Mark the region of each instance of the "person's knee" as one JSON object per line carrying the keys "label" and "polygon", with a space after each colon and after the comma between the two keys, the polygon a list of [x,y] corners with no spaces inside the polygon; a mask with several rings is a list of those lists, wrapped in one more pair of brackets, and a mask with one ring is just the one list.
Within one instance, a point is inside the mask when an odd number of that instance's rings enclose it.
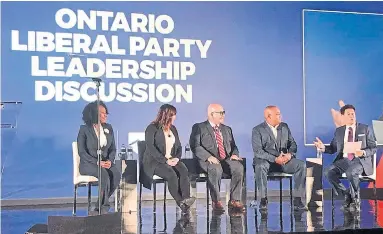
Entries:
{"label": "person's knee", "polygon": [[306,166],[305,162],[304,162],[300,160],[297,161],[296,172],[294,173],[298,173],[298,174],[303,176],[306,177]]}
{"label": "person's knee", "polygon": [[265,174],[265,173],[267,174],[269,167],[268,163],[266,162],[261,162],[263,163],[258,163],[254,165],[254,173],[257,174]]}
{"label": "person's knee", "polygon": [[304,161],[300,161],[300,159],[297,164],[298,170],[306,170],[306,163]]}
{"label": "person's knee", "polygon": [[222,168],[220,164],[210,164],[208,168],[208,175],[210,176],[221,177],[223,172]]}
{"label": "person's knee", "polygon": [[109,180],[110,176],[108,172],[107,169],[103,168],[101,168],[101,176],[104,178],[108,178]]}
{"label": "person's knee", "polygon": [[233,167],[231,172],[233,176],[243,176],[244,172],[244,168],[242,164],[240,163],[239,163],[234,167]]}
{"label": "person's knee", "polygon": [[354,168],[349,168],[345,173],[347,178],[351,179],[355,177],[359,176],[356,172],[356,171],[352,169]]}

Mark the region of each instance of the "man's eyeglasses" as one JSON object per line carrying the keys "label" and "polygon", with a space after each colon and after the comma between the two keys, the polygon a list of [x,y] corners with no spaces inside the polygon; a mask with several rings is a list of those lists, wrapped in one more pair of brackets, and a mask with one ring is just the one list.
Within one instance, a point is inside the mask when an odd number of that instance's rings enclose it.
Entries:
{"label": "man's eyeglasses", "polygon": [[225,111],[215,111],[217,112],[212,112],[212,114],[216,113],[221,115],[221,116],[225,115]]}

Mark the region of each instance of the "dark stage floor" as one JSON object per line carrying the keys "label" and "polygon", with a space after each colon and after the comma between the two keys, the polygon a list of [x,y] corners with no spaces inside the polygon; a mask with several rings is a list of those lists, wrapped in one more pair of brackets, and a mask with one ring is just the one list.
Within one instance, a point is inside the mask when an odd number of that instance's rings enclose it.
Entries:
{"label": "dark stage floor", "polygon": [[[260,214],[259,211],[248,206],[247,213],[240,215],[226,213],[220,216],[212,214],[211,210],[207,213],[205,200],[197,200],[197,209],[192,211],[190,218],[181,218],[180,211],[176,207],[175,202],[167,202],[166,214],[164,214],[161,200],[157,204],[157,210],[156,214],[153,213],[152,202],[143,203],[141,219],[135,214],[124,214],[125,218],[124,225],[124,233],[237,233],[247,233],[290,232],[314,231],[327,230],[361,229],[378,228],[383,226],[383,216],[378,212],[383,212],[378,209],[375,216],[375,206],[373,201],[366,200],[362,200],[360,214],[349,213],[341,211],[340,208],[342,201],[335,201],[335,208],[332,214],[331,202],[326,199],[323,214],[321,209],[313,210],[306,212],[291,212],[290,204],[288,200],[282,202],[282,213],[280,206],[279,199],[269,201],[269,209],[267,214]],[[30,207],[22,209],[3,208],[1,212],[1,233],[6,234],[15,234],[24,233],[32,226],[37,223],[47,223],[47,216],[60,215],[71,216],[71,207],[57,206],[59,207]],[[86,216],[86,211],[85,206],[78,209],[78,216]]]}

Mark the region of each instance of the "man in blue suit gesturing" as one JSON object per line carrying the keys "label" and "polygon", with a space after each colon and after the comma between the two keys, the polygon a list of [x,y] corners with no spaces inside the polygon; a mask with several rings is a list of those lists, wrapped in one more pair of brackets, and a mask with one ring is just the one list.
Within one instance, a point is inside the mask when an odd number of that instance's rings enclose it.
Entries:
{"label": "man in blue suit gesturing", "polygon": [[[335,190],[336,194],[341,194],[345,196],[343,208],[349,208],[353,201],[357,209],[359,206],[359,198],[357,197],[359,189],[359,175],[369,175],[373,174],[373,156],[376,152],[377,149],[375,136],[372,130],[369,129],[367,125],[356,122],[356,118],[355,107],[351,105],[345,105],[340,109],[340,113],[342,116],[344,125],[337,128],[333,138],[329,146],[325,146],[318,137],[314,143],[319,151],[330,154],[338,153],[332,165],[325,170],[324,174],[332,185]],[[357,142],[361,140],[361,148],[353,152],[345,152],[344,147],[347,142]],[[351,185],[351,189],[347,190],[340,180],[342,173],[345,173]]]}

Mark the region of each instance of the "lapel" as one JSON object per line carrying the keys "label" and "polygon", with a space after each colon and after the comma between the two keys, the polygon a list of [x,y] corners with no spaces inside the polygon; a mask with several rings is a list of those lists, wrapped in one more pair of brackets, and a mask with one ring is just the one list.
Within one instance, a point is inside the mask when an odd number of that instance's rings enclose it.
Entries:
{"label": "lapel", "polygon": [[277,146],[277,142],[272,131],[268,125],[267,122],[264,122],[264,127],[265,129],[269,134],[273,140],[275,145],[276,146]]}
{"label": "lapel", "polygon": [[339,142],[340,142],[342,151],[343,151],[344,145],[344,139],[345,135],[346,125],[345,125],[341,127],[340,126],[339,131],[340,131],[338,137],[339,139],[336,140]]}
{"label": "lapel", "polygon": [[282,127],[280,123],[279,126],[277,128],[277,137],[276,142],[277,150],[280,151],[281,149],[281,145],[282,131]]}
{"label": "lapel", "polygon": [[161,148],[160,149],[162,154],[165,154],[166,152],[166,141],[164,132],[162,127],[157,127],[157,131],[156,134],[158,138],[157,147]]}
{"label": "lapel", "polygon": [[[94,138],[96,149],[98,146],[98,142],[99,140],[97,136],[96,130],[93,126],[92,124],[92,126],[88,126],[89,128],[89,130]],[[103,149],[103,147],[100,148]]]}
{"label": "lapel", "polygon": [[94,125],[90,126],[87,125],[89,129],[89,130],[92,135],[96,140],[97,142],[98,139],[95,128],[92,126]]}
{"label": "lapel", "polygon": [[207,121],[206,120],[205,125],[212,139],[214,149],[215,149],[217,156],[218,154],[218,150],[216,142],[215,134],[213,129],[212,126],[211,126],[209,121]]}
{"label": "lapel", "polygon": [[357,142],[359,140],[358,137],[360,130],[359,123],[356,123],[355,133],[354,134],[354,138],[355,140],[353,141]]}
{"label": "lapel", "polygon": [[172,148],[171,151],[172,155],[173,154],[177,153],[175,152],[178,147],[178,140],[177,142],[178,135],[176,135],[175,127],[172,125],[171,124],[170,130],[174,136],[175,140]]}

